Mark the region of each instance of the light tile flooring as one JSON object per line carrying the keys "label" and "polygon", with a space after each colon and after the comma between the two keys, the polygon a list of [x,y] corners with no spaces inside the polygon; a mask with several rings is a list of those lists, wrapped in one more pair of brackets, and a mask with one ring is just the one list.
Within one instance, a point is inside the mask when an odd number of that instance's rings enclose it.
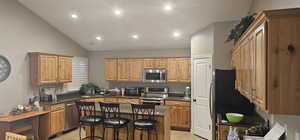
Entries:
{"label": "light tile flooring", "polygon": [[[205,140],[201,138],[193,135],[189,132],[179,131],[171,131],[171,140]],[[75,130],[71,132],[70,132],[53,139],[54,140],[79,140],[78,131],[79,130]]]}

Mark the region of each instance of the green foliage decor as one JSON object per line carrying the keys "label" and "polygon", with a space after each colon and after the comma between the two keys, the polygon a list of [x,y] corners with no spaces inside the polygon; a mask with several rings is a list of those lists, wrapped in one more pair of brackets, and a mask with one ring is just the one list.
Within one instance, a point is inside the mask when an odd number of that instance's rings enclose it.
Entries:
{"label": "green foliage decor", "polygon": [[238,24],[231,30],[229,35],[226,41],[227,42],[234,41],[234,44],[238,43],[237,42],[243,34],[255,19],[256,12],[255,14],[254,12],[254,14],[246,16],[242,18],[239,24]]}

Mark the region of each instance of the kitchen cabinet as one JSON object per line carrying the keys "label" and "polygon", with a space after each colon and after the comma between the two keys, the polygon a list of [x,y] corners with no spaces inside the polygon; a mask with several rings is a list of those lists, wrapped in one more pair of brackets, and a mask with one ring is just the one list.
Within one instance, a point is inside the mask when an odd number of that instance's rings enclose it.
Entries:
{"label": "kitchen cabinet", "polygon": [[62,108],[61,110],[52,111],[50,114],[51,127],[50,131],[51,130],[50,134],[53,135],[54,135],[58,133],[63,132],[65,128],[64,126],[65,122],[65,112]]}
{"label": "kitchen cabinet", "polygon": [[169,106],[170,108],[170,117],[171,125],[172,129],[179,130],[190,130],[191,126],[191,103],[186,101],[171,101],[167,100],[166,102],[165,100],[165,105]]}
{"label": "kitchen cabinet", "polygon": [[169,58],[168,61],[168,66],[167,71],[168,69],[167,74],[167,81],[170,82],[178,82],[178,69],[177,71],[178,66],[177,62],[177,58]]}
{"label": "kitchen cabinet", "polygon": [[[236,128],[239,134],[239,136],[244,135],[244,131],[248,129],[250,127],[245,127],[247,126],[243,127],[239,126],[240,127],[227,125],[218,124],[217,127],[217,140],[227,140],[228,132],[229,134],[230,127]],[[239,138],[242,139],[242,137]]]}
{"label": "kitchen cabinet", "polygon": [[113,59],[105,59],[105,72],[106,80],[109,81],[116,81],[118,77],[118,72],[117,74],[118,68],[118,59],[117,59],[111,58]]}
{"label": "kitchen cabinet", "polygon": [[167,69],[167,81],[169,82],[186,83],[190,83],[191,81],[191,62],[190,58],[182,57],[178,57],[176,58],[117,58],[113,58],[105,59],[105,71],[106,79],[107,81],[136,82],[141,82],[143,81],[143,77],[144,69]]}
{"label": "kitchen cabinet", "polygon": [[167,59],[165,58],[147,58],[145,59],[144,60],[144,69],[165,69],[167,66]]}
{"label": "kitchen cabinet", "polygon": [[36,85],[54,84],[59,83],[63,83],[72,82],[72,57],[70,56],[65,56],[53,54],[50,54],[35,52],[29,54],[30,56],[30,75],[32,83]]}
{"label": "kitchen cabinet", "polygon": [[45,137],[45,139],[54,135],[61,133],[65,130],[65,104],[56,104],[54,105],[49,105],[43,106],[45,111],[49,111],[48,115],[43,116],[40,120],[40,131],[38,131],[42,134],[40,136],[44,139]]}
{"label": "kitchen cabinet", "polygon": [[129,67],[130,69],[129,65],[129,61],[128,60],[130,59],[118,59],[118,67],[117,65],[118,71],[117,70],[118,74],[118,81],[129,81],[130,76],[130,72]]}
{"label": "kitchen cabinet", "polygon": [[129,81],[134,82],[141,82],[143,81],[144,63],[143,59],[131,59],[127,60],[130,62],[128,62],[129,66]]}
{"label": "kitchen cabinet", "polygon": [[59,68],[58,72],[59,78],[59,82],[62,83],[72,82],[72,57],[60,56],[59,57]]}
{"label": "kitchen cabinet", "polygon": [[237,43],[233,51],[232,59],[232,64],[236,71],[236,89],[238,90],[246,97],[261,109],[270,114],[300,115],[300,110],[296,107],[300,106],[300,96],[299,91],[300,83],[298,82],[300,78],[300,64],[298,60],[300,60],[300,53],[298,52],[300,41],[298,38],[300,37],[300,8],[295,9],[275,10],[265,11],[259,15]]}
{"label": "kitchen cabinet", "polygon": [[170,82],[176,82],[187,83],[191,82],[191,62],[190,58],[169,58],[168,60],[168,64],[167,81]]}

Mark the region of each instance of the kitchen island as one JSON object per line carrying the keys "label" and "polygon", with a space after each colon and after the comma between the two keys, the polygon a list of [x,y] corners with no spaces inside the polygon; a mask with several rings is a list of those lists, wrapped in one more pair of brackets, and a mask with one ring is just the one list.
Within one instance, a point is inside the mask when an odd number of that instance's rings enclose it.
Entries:
{"label": "kitchen island", "polygon": [[[155,120],[156,120],[158,124],[157,123],[156,131],[158,136],[158,140],[170,140],[170,133],[171,129],[170,124],[170,120],[169,107],[165,106],[156,106]],[[129,104],[120,104],[120,107],[121,117],[126,118],[130,120],[132,120],[132,114],[131,105]],[[120,129],[119,136],[120,139],[122,140],[126,140],[126,128],[122,129]],[[111,129],[106,129],[106,134],[105,132],[106,139],[112,139],[113,137],[113,130]],[[97,136],[102,136],[102,132],[103,132],[101,124],[100,126],[97,126],[95,132]],[[133,137],[133,131],[132,122],[130,122],[129,125],[129,139],[132,139]],[[140,139],[140,131],[138,130],[136,130],[134,138],[136,139]],[[154,131],[150,134],[151,139],[156,139],[156,134]],[[88,133],[90,132],[88,126],[85,130],[87,135],[91,135]],[[144,132],[144,137],[146,137],[142,139],[147,139],[147,133]],[[99,107],[97,107],[97,111],[100,113]],[[82,100],[85,101],[87,100]]]}

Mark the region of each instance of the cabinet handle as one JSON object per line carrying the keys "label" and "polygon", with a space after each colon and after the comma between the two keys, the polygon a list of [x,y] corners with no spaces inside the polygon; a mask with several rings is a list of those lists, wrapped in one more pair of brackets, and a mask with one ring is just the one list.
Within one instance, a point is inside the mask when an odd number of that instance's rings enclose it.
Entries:
{"label": "cabinet handle", "polygon": [[288,50],[291,54],[292,53],[295,51],[295,47],[291,44],[289,45],[288,46]]}
{"label": "cabinet handle", "polygon": [[196,102],[198,100],[194,99],[193,98],[193,102]]}

